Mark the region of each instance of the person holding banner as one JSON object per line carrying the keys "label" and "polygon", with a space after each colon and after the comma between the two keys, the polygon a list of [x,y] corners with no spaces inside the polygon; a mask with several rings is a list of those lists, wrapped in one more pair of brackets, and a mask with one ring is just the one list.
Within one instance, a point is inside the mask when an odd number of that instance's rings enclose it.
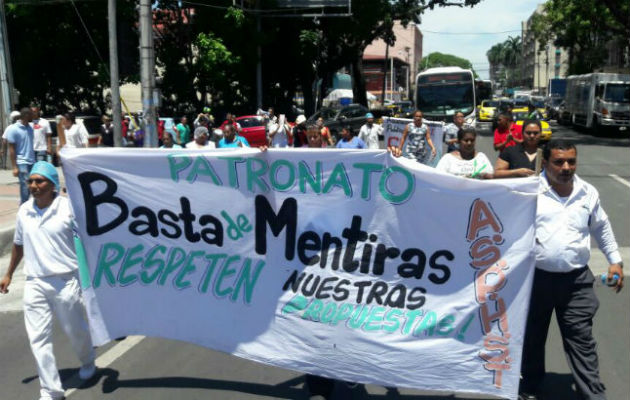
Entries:
{"label": "person holding banner", "polygon": [[414,113],[413,122],[409,123],[404,129],[400,143],[397,150],[393,155],[401,154],[407,158],[415,160],[421,163],[425,162],[426,154],[426,147],[428,146],[431,150],[431,158],[435,157],[437,153],[431,139],[431,132],[428,126],[423,121],[423,116],[422,111],[416,110]]}
{"label": "person holding banner", "polygon": [[79,377],[85,381],[95,374],[95,355],[85,315],[78,275],[77,258],[74,247],[73,218],[70,202],[66,197],[59,196],[59,180],[57,172],[53,165],[44,161],[40,161],[34,164],[29,176],[28,183],[32,198],[20,207],[17,214],[13,248],[8,269],[4,277],[0,281],[0,293],[7,293],[15,270],[23,256],[26,279],[23,298],[24,318],[31,349],[36,361],[40,384],[40,400],[64,399],[64,392],[55,361],[52,342],[53,311],[83,366],[79,369]]}
{"label": "person holding banner", "polygon": [[506,178],[525,177],[533,175],[536,169],[538,147],[542,130],[541,124],[539,120],[526,120],[523,125],[523,142],[505,149],[500,154],[495,163],[495,169],[494,178]]}
{"label": "person holding banner", "polygon": [[223,138],[219,141],[218,148],[223,148],[246,147],[250,147],[248,141],[243,137],[237,134],[237,130],[233,124],[227,123],[222,127],[223,133]]}
{"label": "person holding banner", "polygon": [[521,372],[520,400],[533,400],[545,375],[545,344],[551,316],[554,310],[560,330],[567,359],[573,374],[578,394],[585,400],[606,399],[605,388],[600,380],[596,344],[592,334],[593,319],[599,306],[593,287],[595,279],[587,263],[590,257],[590,236],[593,235],[608,261],[608,280],[612,282],[615,275],[617,279],[612,288],[618,293],[623,287],[622,261],[609,219],[602,207],[597,190],[575,174],[577,167],[577,149],[573,143],[563,140],[551,140],[543,151],[543,171],[541,175],[536,218],[536,265],[525,334]]}
{"label": "person holding banner", "polygon": [[195,128],[194,135],[194,140],[185,144],[185,148],[190,149],[214,149],[216,146],[214,142],[208,140],[209,136],[208,128],[202,126]]}
{"label": "person holding banner", "polygon": [[492,178],[494,170],[487,156],[484,153],[475,151],[476,131],[472,128],[465,128],[459,130],[457,138],[460,145],[458,150],[445,154],[440,160],[436,167],[437,170],[448,173],[453,175],[471,178],[486,179]]}

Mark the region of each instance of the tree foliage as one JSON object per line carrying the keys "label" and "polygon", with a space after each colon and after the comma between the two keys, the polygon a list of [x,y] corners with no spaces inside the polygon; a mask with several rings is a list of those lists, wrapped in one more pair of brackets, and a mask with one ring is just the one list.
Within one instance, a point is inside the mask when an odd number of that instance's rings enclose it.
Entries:
{"label": "tree foliage", "polygon": [[487,58],[491,67],[501,74],[497,77],[502,86],[514,86],[521,83],[520,62],[520,58],[522,51],[522,42],[520,36],[510,36],[505,41],[493,45],[486,53]]}
{"label": "tree foliage", "polygon": [[617,0],[613,1],[597,0],[551,0],[545,3],[544,13],[535,17],[533,21],[532,28],[541,47],[550,43],[569,50],[569,74],[574,74],[591,72],[604,64],[607,56],[606,44],[612,39],[618,38],[628,46],[627,40],[630,35],[630,0]]}
{"label": "tree foliage", "polygon": [[421,64],[422,69],[434,68],[435,67],[457,66],[464,69],[472,69],[476,79],[478,77],[472,66],[472,64],[469,60],[449,54],[445,54],[437,52],[433,52],[426,56],[423,60]]}
{"label": "tree foliage", "polygon": [[[6,17],[15,86],[19,93],[19,107],[38,102],[46,114],[68,110],[97,113],[103,112],[108,108],[102,92],[110,87],[108,38],[107,13],[107,2],[45,3],[35,3],[6,3]],[[134,0],[118,0],[118,32],[120,75],[123,82],[138,80],[138,38],[135,29],[136,14]],[[77,11],[88,29],[94,44],[87,35],[79,17]]]}

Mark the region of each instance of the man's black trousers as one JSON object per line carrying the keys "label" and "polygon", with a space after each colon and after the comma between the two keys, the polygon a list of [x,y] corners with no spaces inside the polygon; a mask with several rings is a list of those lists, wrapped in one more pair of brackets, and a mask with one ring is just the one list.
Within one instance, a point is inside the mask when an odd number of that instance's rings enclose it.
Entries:
{"label": "man's black trousers", "polygon": [[606,399],[604,385],[600,382],[596,344],[592,334],[593,318],[599,306],[599,302],[594,292],[593,286],[595,278],[587,266],[568,273],[553,273],[536,269],[533,284],[523,350],[521,392],[536,393],[545,375],[545,344],[552,312],[555,311],[563,342],[564,350],[579,393],[585,400]]}

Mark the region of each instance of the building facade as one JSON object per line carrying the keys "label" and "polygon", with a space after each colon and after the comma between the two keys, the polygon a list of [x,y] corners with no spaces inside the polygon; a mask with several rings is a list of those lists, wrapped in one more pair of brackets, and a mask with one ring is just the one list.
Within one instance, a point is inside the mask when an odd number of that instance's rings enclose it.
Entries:
{"label": "building facade", "polygon": [[522,22],[522,61],[521,65],[524,82],[526,86],[541,94],[546,94],[549,79],[566,77],[568,73],[568,51],[554,46],[551,39],[546,47],[541,47],[535,38],[534,33],[531,28],[534,15],[544,13],[544,4],[539,4],[534,12],[527,20]]}
{"label": "building facade", "polygon": [[[417,24],[409,23],[405,28],[400,21],[395,21],[393,29],[396,39],[395,44],[389,48],[383,40],[379,39],[367,46],[364,52],[363,64],[367,90],[380,99],[382,95],[384,74],[386,82],[386,99],[392,98],[398,100],[410,97],[418,70],[418,66],[422,57],[422,44],[423,36]],[[387,65],[385,59],[386,51],[388,56]]]}

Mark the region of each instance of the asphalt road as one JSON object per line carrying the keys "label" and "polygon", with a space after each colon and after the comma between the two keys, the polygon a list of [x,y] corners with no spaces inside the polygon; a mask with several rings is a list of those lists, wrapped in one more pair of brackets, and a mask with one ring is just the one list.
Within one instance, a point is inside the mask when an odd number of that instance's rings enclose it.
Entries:
{"label": "asphalt road", "polygon": [[[298,373],[262,365],[185,343],[153,338],[130,337],[99,349],[99,373],[93,380],[80,387],[76,379],[78,365],[67,340],[58,327],[55,331],[55,351],[62,378],[68,390],[67,397],[72,400],[95,399],[180,399],[303,399],[307,397],[303,388],[304,376]],[[598,188],[627,262],[630,243],[630,214],[627,210],[630,191],[630,159],[628,155],[630,140],[628,134],[622,138],[602,138],[560,127],[554,126],[554,136],[567,138],[579,144],[578,174]],[[609,288],[598,286],[596,290],[601,306],[595,320],[594,331],[598,346],[602,379],[607,387],[609,400],[630,399],[630,315],[630,287],[616,295]],[[34,363],[26,340],[22,316],[19,305],[19,283],[12,298],[0,296],[0,399],[33,399],[38,397],[38,382]],[[553,322],[547,345],[547,364],[548,374],[544,384],[544,399],[571,400],[577,398],[572,386],[572,379],[564,355],[558,328]],[[339,383],[334,391],[337,399],[445,399],[454,397],[436,397],[409,390],[393,391],[381,387],[359,385],[353,389]],[[491,160],[495,157],[489,134],[481,131],[477,148],[488,155]],[[595,266],[604,268],[602,257],[594,251]],[[6,256],[0,262],[0,270],[4,271],[8,260]]]}

